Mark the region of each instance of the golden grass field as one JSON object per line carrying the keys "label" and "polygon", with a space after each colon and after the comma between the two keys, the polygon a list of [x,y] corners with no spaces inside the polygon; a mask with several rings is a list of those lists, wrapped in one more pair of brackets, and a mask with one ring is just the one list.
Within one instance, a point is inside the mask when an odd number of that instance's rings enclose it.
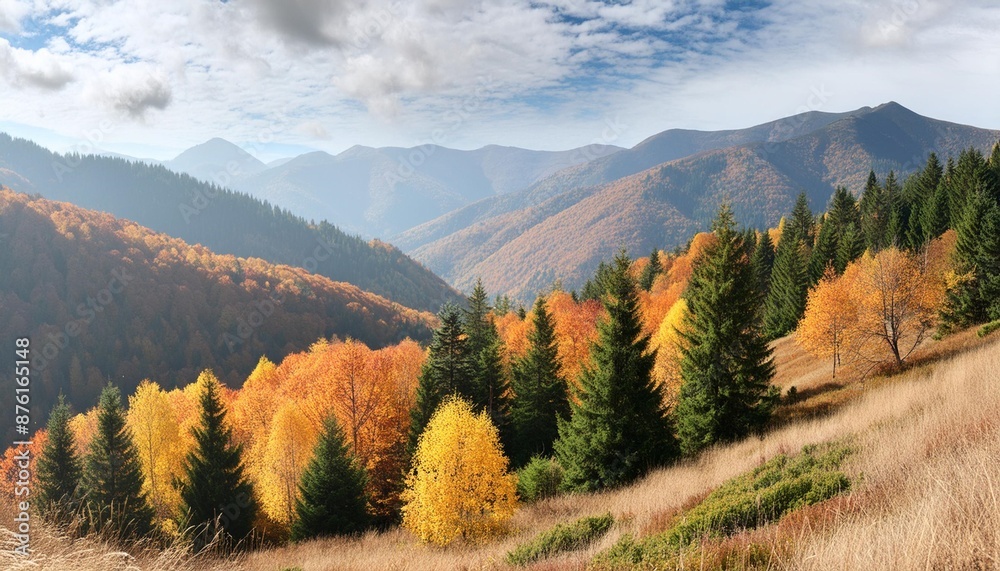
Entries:
{"label": "golden grass field", "polygon": [[705,542],[685,559],[703,562],[707,570],[720,552],[730,554],[738,569],[741,550],[752,543],[771,552],[765,569],[1000,569],[1000,338],[978,339],[972,330],[923,345],[905,372],[862,380],[843,378],[832,384],[826,363],[804,354],[789,337],[776,343],[779,387],[796,386],[801,399],[778,412],[773,430],[763,436],[709,450],[699,458],[657,471],[629,488],[592,495],[562,496],[521,509],[514,521],[516,531],[506,538],[484,546],[424,547],[402,529],[353,539],[325,540],[256,551],[235,559],[193,558],[178,550],[127,554],[92,539],[69,541],[43,529],[33,531],[33,556],[21,559],[5,551],[0,558],[0,569],[99,571],[119,569],[164,570],[225,570],[278,571],[294,567],[309,571],[334,570],[505,569],[504,556],[512,547],[559,522],[610,511],[618,521],[607,536],[588,548],[536,563],[531,570],[582,570],[593,555],[614,543],[624,533],[642,535],[662,530],[672,515],[729,479],[781,453],[795,453],[805,445],[849,438],[855,451],[842,467],[854,483],[849,494],[791,513],[775,524],[726,539]]}

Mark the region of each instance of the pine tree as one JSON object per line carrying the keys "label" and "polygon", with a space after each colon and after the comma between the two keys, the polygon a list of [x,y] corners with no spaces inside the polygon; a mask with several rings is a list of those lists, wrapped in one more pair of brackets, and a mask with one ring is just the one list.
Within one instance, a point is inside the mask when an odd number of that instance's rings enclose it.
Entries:
{"label": "pine tree", "polygon": [[42,516],[50,522],[59,526],[69,525],[75,518],[80,505],[80,492],[82,473],[81,463],[76,453],[73,434],[69,427],[70,409],[65,400],[64,396],[60,394],[57,405],[51,411],[47,426],[47,441],[38,460],[38,505]]}
{"label": "pine tree", "polygon": [[296,517],[291,528],[291,540],[298,541],[319,537],[360,533],[366,529],[370,520],[366,507],[365,488],[367,478],[364,470],[350,454],[343,430],[331,414],[324,422],[324,428],[314,449],[313,456],[302,476],[299,488],[300,493],[295,505]]}
{"label": "pine tree", "polygon": [[630,260],[623,250],[615,259],[609,281],[608,294],[603,300],[607,316],[598,324],[598,338],[592,349],[592,362],[581,375],[578,402],[571,403],[570,420],[559,419],[559,436],[554,445],[558,461],[565,469],[563,487],[576,491],[588,491],[627,484],[651,469],[664,464],[676,456],[676,443],[660,389],[650,377],[655,360],[655,351],[649,351],[650,336],[643,335],[639,313],[637,286],[629,274]]}
{"label": "pine tree", "polygon": [[757,278],[757,288],[765,300],[770,289],[771,276],[775,259],[775,250],[769,232],[763,231],[757,243],[751,258],[751,264]]}
{"label": "pine tree", "polygon": [[221,401],[219,381],[207,370],[199,380],[204,386],[200,399],[200,423],[191,430],[196,446],[185,458],[184,479],[179,483],[182,503],[181,509],[183,521],[192,530],[195,550],[200,551],[218,538],[227,548],[233,542],[239,543],[251,534],[257,511],[257,503],[252,486],[245,474],[241,446],[235,443],[233,433],[226,420],[227,413]]}
{"label": "pine tree", "polygon": [[434,333],[429,352],[429,356],[421,372],[418,384],[416,402],[411,414],[411,425],[407,449],[411,455],[416,448],[419,437],[437,408],[448,396],[457,395],[469,401],[475,401],[478,393],[474,385],[474,373],[466,337],[462,322],[462,314],[458,307],[447,303],[438,314],[441,325]]}
{"label": "pine tree", "polygon": [[528,336],[529,345],[527,353],[513,363],[513,390],[515,394],[511,410],[513,436],[510,454],[513,467],[518,468],[527,463],[534,455],[549,456],[552,452],[552,444],[558,436],[557,418],[568,418],[570,412],[566,380],[561,377],[557,343],[555,335],[553,319],[547,308],[545,298],[540,296],[536,301],[533,311],[534,330]]}
{"label": "pine tree", "polygon": [[794,226],[786,225],[784,229],[776,251],[769,292],[764,303],[764,330],[767,336],[772,339],[780,337],[793,330],[804,312],[809,282],[803,243]]}
{"label": "pine tree", "polygon": [[126,427],[126,418],[119,389],[110,384],[102,390],[98,406],[97,432],[90,444],[86,458],[83,479],[89,522],[97,532],[104,533],[119,539],[137,539],[149,535],[153,528],[154,511],[142,490],[143,478],[138,452]]}
{"label": "pine tree", "polygon": [[650,292],[657,276],[661,273],[663,268],[660,259],[658,249],[654,249],[650,254],[649,261],[643,270],[639,280],[639,286],[645,291]]}
{"label": "pine tree", "polygon": [[748,261],[749,255],[739,234],[731,210],[724,203],[713,225],[717,240],[696,263],[685,296],[689,309],[683,330],[681,370],[683,382],[677,407],[677,423],[682,453],[693,454],[715,442],[735,439],[762,428],[778,400],[778,390],[769,385],[775,371],[770,349],[763,334],[758,308],[760,298],[753,270]]}

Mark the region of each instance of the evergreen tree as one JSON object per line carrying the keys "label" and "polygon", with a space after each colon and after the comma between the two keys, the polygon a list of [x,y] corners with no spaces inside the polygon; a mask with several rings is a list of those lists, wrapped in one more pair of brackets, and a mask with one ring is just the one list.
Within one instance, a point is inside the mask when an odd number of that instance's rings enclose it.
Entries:
{"label": "evergreen tree", "polygon": [[604,296],[608,289],[608,285],[611,278],[612,267],[602,260],[599,264],[592,279],[588,279],[585,283],[581,291],[581,297],[583,301],[592,300],[599,300]]}
{"label": "evergreen tree", "polygon": [[139,455],[126,425],[126,418],[119,389],[110,384],[102,390],[98,406],[97,432],[90,444],[86,458],[83,479],[89,522],[97,532],[104,533],[119,539],[137,539],[149,535],[153,528],[154,511],[142,490],[143,477]]}
{"label": "evergreen tree", "polygon": [[38,505],[42,516],[51,523],[61,526],[69,525],[76,517],[80,504],[80,490],[82,474],[81,462],[76,453],[73,434],[69,427],[70,409],[65,400],[64,396],[60,394],[57,405],[51,411],[47,426],[47,440],[38,460]]}
{"label": "evergreen tree", "polygon": [[884,246],[885,238],[885,230],[889,215],[884,196],[884,192],[874,172],[870,171],[860,203],[861,219],[861,229],[865,239],[866,247],[874,252],[879,250]]}
{"label": "evergreen tree", "polygon": [[907,242],[905,234],[909,223],[909,209],[904,199],[902,189],[897,182],[894,171],[890,170],[885,180],[883,191],[883,195],[885,202],[885,207],[889,213],[888,218],[889,223],[882,241],[883,248],[894,247],[903,247]]}
{"label": "evergreen tree", "polygon": [[469,309],[465,312],[464,327],[466,334],[472,372],[472,388],[476,398],[472,402],[475,409],[485,409],[500,433],[501,442],[508,447],[510,442],[510,406],[509,383],[503,363],[504,344],[489,313],[491,310],[486,292],[479,279],[477,283],[469,300]]}
{"label": "evergreen tree", "polygon": [[961,152],[958,159],[954,164],[954,168],[947,172],[945,180],[948,187],[948,209],[951,219],[951,227],[957,229],[965,217],[967,203],[978,191],[983,181],[983,175],[988,166],[981,152],[973,148],[970,148]]}
{"label": "evergreen tree", "polygon": [[561,377],[557,343],[552,316],[548,311],[545,298],[540,296],[536,301],[533,311],[534,330],[528,336],[529,345],[527,353],[513,363],[513,390],[516,395],[512,405],[511,415],[514,435],[510,452],[512,466],[518,468],[524,465],[535,455],[548,456],[552,454],[552,444],[558,436],[558,418],[569,418],[570,411],[566,380]]}
{"label": "evergreen tree", "polygon": [[911,214],[907,238],[910,248],[915,250],[923,247],[925,243],[943,233],[943,229],[938,232],[938,228],[946,227],[947,207],[945,203],[943,210],[938,202],[938,193],[944,171],[935,153],[931,152],[924,168],[920,173],[912,175],[907,181],[909,189],[907,199],[911,205]]}
{"label": "evergreen tree", "polygon": [[790,217],[786,224],[786,230],[790,229],[799,236],[806,249],[807,256],[813,247],[815,239],[815,219],[810,209],[807,196],[805,192],[801,192],[798,196]]}
{"label": "evergreen tree", "polygon": [[200,421],[191,431],[195,444],[194,449],[187,454],[184,465],[184,480],[179,482],[183,522],[192,530],[195,550],[200,551],[218,538],[227,547],[248,537],[252,531],[257,511],[257,503],[252,485],[246,477],[242,456],[242,447],[234,441],[232,429],[227,425],[226,411],[221,400],[219,383],[211,372],[205,371],[199,381],[205,385],[200,398]]}
{"label": "evergreen tree", "polygon": [[751,264],[757,279],[757,288],[765,300],[770,289],[771,276],[775,259],[775,250],[769,232],[764,231],[757,242],[751,258]]}
{"label": "evergreen tree", "polygon": [[411,413],[411,425],[408,443],[408,453],[415,451],[419,437],[439,405],[449,396],[456,394],[469,401],[475,401],[479,392],[475,386],[472,360],[463,327],[461,310],[452,304],[445,304],[438,315],[441,325],[434,333],[430,347],[428,358],[424,365],[418,382],[416,403]]}
{"label": "evergreen tree", "polygon": [[833,263],[835,271],[839,274],[843,273],[849,264],[859,258],[864,252],[865,246],[863,233],[860,230],[860,226],[852,222],[846,226],[839,242],[835,258]]}
{"label": "evergreen tree", "polygon": [[[842,272],[847,263],[840,265],[839,255],[848,255],[854,251],[854,245],[846,246],[842,251],[841,244],[845,239],[848,228],[852,226],[860,226],[861,220],[856,201],[852,195],[843,187],[838,187],[833,195],[828,213],[824,217],[817,242],[810,259],[809,266],[811,284],[815,284],[822,276],[827,266],[833,265],[838,272]],[[853,257],[846,261],[853,261]]]}
{"label": "evergreen tree", "polygon": [[832,264],[836,257],[838,248],[838,240],[835,232],[834,223],[828,214],[824,219],[820,229],[816,244],[812,252],[809,262],[809,281],[810,285],[816,284],[822,277],[827,267]]}
{"label": "evergreen tree", "polygon": [[795,226],[786,224],[776,250],[775,259],[769,291],[764,304],[764,330],[767,336],[772,339],[780,337],[793,330],[804,312],[809,283],[804,246]]}
{"label": "evergreen tree", "polygon": [[945,305],[942,311],[942,331],[946,332],[1000,317],[1000,245],[1000,205],[983,189],[972,194],[966,202],[964,215],[956,229],[957,239],[954,256],[955,270],[960,279],[948,291]]}
{"label": "evergreen tree", "polygon": [[940,236],[947,231],[950,219],[948,194],[946,186],[942,182],[935,190],[928,201],[925,204],[921,216],[921,225],[925,241],[930,241]]}
{"label": "evergreen tree", "polygon": [[764,336],[758,307],[760,298],[753,269],[748,262],[749,256],[728,205],[723,204],[713,225],[717,240],[696,262],[685,296],[689,308],[682,333],[681,368],[683,381],[676,413],[681,449],[684,454],[693,454],[715,442],[736,439],[764,426],[780,394],[770,383],[775,371],[770,349]]}
{"label": "evergreen tree", "polygon": [[643,269],[639,282],[639,286],[645,291],[650,291],[657,276],[662,273],[663,267],[660,258],[658,249],[653,249],[650,255],[648,264]]}
{"label": "evergreen tree", "polygon": [[578,402],[571,403],[570,420],[559,419],[559,436],[554,445],[558,461],[565,469],[563,487],[576,491],[589,491],[626,484],[653,468],[664,464],[676,456],[676,443],[660,389],[651,378],[656,351],[649,351],[650,336],[642,334],[637,287],[629,272],[630,260],[623,250],[615,259],[609,281],[608,294],[603,300],[607,316],[598,324],[598,338],[592,349],[592,362],[581,375]]}
{"label": "evergreen tree", "polygon": [[300,497],[295,501],[296,518],[291,527],[291,537],[294,542],[319,537],[360,533],[366,529],[370,520],[366,507],[365,488],[367,478],[364,470],[350,454],[343,430],[331,414],[325,421],[323,430],[314,449],[313,456],[303,473],[299,487]]}

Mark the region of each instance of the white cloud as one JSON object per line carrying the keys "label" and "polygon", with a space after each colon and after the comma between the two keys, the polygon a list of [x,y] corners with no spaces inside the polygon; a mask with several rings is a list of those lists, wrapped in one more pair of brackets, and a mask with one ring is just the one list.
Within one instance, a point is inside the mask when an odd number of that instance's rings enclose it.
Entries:
{"label": "white cloud", "polygon": [[60,58],[45,48],[35,51],[26,50],[12,47],[7,40],[0,38],[0,71],[14,87],[24,85],[45,90],[59,90],[75,78],[69,68]]}
{"label": "white cloud", "polygon": [[21,31],[21,21],[31,13],[32,7],[32,3],[28,0],[0,0],[0,33],[16,33]]}
{"label": "white cloud", "polygon": [[[1000,47],[994,39],[1000,13],[989,0],[850,0],[841,4],[807,0],[773,0],[766,8],[727,12],[724,0],[409,0],[235,0],[224,2],[199,0],[107,2],[103,0],[0,0],[0,54],[0,120],[14,120],[77,137],[110,117],[116,123],[108,145],[132,143],[161,146],[163,157],[217,135],[240,141],[275,140],[292,145],[317,145],[334,152],[358,143],[375,146],[419,144],[444,131],[443,144],[471,147],[492,143],[564,149],[592,142],[615,116],[631,126],[615,144],[630,145],[664,128],[734,128],[795,113],[814,87],[824,85],[836,94],[826,103],[828,110],[844,110],[894,99],[932,116],[991,127],[1000,127],[1000,116],[983,99],[1000,88]],[[62,36],[16,41],[28,22],[65,28]]]}

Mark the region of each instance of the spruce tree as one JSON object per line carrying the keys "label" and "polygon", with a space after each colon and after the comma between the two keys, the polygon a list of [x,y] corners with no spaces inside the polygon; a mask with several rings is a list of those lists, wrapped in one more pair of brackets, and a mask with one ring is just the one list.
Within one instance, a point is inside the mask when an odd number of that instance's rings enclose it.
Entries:
{"label": "spruce tree", "polygon": [[888,221],[889,213],[887,208],[883,190],[874,172],[870,171],[866,185],[860,201],[861,229],[865,239],[866,247],[874,252],[878,251],[884,246],[886,225]]}
{"label": "spruce tree", "polygon": [[836,257],[838,248],[838,238],[836,235],[835,224],[830,216],[825,216],[819,232],[816,244],[812,252],[809,262],[808,270],[809,270],[810,285],[817,283],[822,277],[828,266],[832,264]]}
{"label": "spruce tree", "polygon": [[221,399],[219,383],[211,372],[204,372],[204,389],[200,398],[200,422],[191,430],[195,443],[194,449],[187,454],[184,465],[184,478],[179,484],[180,488],[182,521],[191,530],[195,550],[200,551],[217,539],[224,547],[236,547],[251,534],[257,511],[257,503],[252,485],[245,475],[241,446],[234,441],[233,433],[227,422],[227,414]]}
{"label": "spruce tree", "polygon": [[415,450],[420,435],[438,407],[448,396],[457,395],[469,401],[475,401],[479,392],[475,387],[473,366],[462,321],[462,311],[454,304],[446,304],[440,311],[438,315],[441,325],[435,330],[429,350],[429,356],[422,369],[418,383],[416,404],[411,411],[411,425],[408,443],[408,451],[411,455]]}
{"label": "spruce tree", "polygon": [[882,241],[882,248],[897,247],[903,247],[907,244],[906,233],[909,223],[909,209],[904,199],[902,189],[897,181],[894,171],[890,170],[886,177],[883,189],[883,197],[888,214],[888,226],[885,230],[885,234]]}
{"label": "spruce tree", "polygon": [[[946,195],[938,196],[944,171],[935,153],[931,152],[924,168],[921,172],[913,175],[907,181],[909,189],[907,199],[911,206],[911,214],[907,238],[911,249],[916,250],[924,246],[928,242],[942,233],[947,224],[946,220],[947,212]],[[939,202],[940,198],[945,198],[945,205]]]}
{"label": "spruce tree", "polygon": [[367,528],[370,520],[366,507],[365,487],[367,479],[364,470],[350,454],[343,430],[331,414],[325,421],[324,428],[315,446],[312,458],[303,473],[299,487],[300,493],[295,505],[296,517],[291,526],[291,540],[298,541],[319,537],[361,533]]}
{"label": "spruce tree", "polygon": [[485,409],[500,433],[501,441],[507,447],[510,442],[510,406],[509,383],[503,362],[504,344],[490,315],[491,308],[488,303],[488,297],[480,279],[476,285],[469,299],[469,307],[464,316],[464,327],[472,374],[471,390],[475,393],[475,398],[470,400],[476,410]]}
{"label": "spruce tree", "polygon": [[571,491],[588,491],[627,484],[652,468],[663,465],[676,456],[676,445],[670,420],[664,407],[660,387],[650,378],[656,352],[649,350],[650,337],[642,333],[637,287],[629,272],[630,260],[623,250],[615,259],[608,283],[608,293],[602,300],[607,315],[599,323],[597,340],[591,349],[592,361],[581,375],[577,402],[572,402],[570,420],[559,419],[559,436],[554,445],[558,461],[565,470],[563,486]]}
{"label": "spruce tree", "polygon": [[558,418],[568,418],[570,411],[566,380],[561,377],[557,343],[552,316],[547,309],[545,298],[540,296],[536,301],[533,310],[534,329],[528,335],[529,346],[526,354],[514,362],[512,388],[515,395],[511,409],[513,438],[509,453],[513,468],[524,466],[534,455],[551,456],[553,443],[558,436]]}
{"label": "spruce tree", "polygon": [[98,406],[97,431],[88,449],[83,477],[83,486],[86,496],[86,509],[89,521],[95,531],[117,539],[138,539],[149,535],[153,529],[154,511],[142,489],[143,477],[139,456],[131,435],[126,426],[126,418],[119,389],[109,384],[101,393]]}
{"label": "spruce tree", "polygon": [[775,259],[775,250],[769,232],[764,231],[756,244],[751,260],[751,264],[757,278],[757,288],[765,300],[770,287],[771,276]]}
{"label": "spruce tree", "polygon": [[690,455],[716,442],[733,440],[763,427],[778,399],[778,390],[769,385],[775,371],[770,349],[763,334],[759,311],[760,295],[756,287],[756,277],[748,261],[749,256],[728,205],[723,204],[713,225],[717,240],[696,262],[685,296],[689,309],[682,334],[681,361],[682,384],[676,413],[678,433],[682,452]]}
{"label": "spruce tree", "polygon": [[777,247],[770,285],[770,289],[764,303],[764,330],[768,338],[774,339],[783,336],[794,329],[804,312],[809,282],[803,244],[795,226],[786,225]]}
{"label": "spruce tree", "polygon": [[73,522],[80,506],[80,492],[82,473],[81,461],[77,456],[74,441],[74,436],[69,426],[71,414],[64,396],[60,394],[57,405],[51,411],[47,426],[47,440],[38,460],[38,505],[42,516],[51,523],[60,526],[66,526]]}
{"label": "spruce tree", "polygon": [[846,226],[839,242],[835,258],[833,263],[835,270],[838,274],[842,274],[850,263],[860,257],[864,252],[865,245],[863,233],[860,230],[860,226],[852,222]]}
{"label": "spruce tree", "polygon": [[806,249],[807,256],[813,247],[815,239],[815,219],[809,207],[808,199],[805,192],[801,192],[798,196],[790,217],[786,224],[786,230],[790,229],[799,236]]}
{"label": "spruce tree", "polygon": [[653,249],[650,255],[648,264],[644,267],[639,280],[639,286],[645,291],[650,292],[657,276],[661,273],[663,269],[658,249]]}

